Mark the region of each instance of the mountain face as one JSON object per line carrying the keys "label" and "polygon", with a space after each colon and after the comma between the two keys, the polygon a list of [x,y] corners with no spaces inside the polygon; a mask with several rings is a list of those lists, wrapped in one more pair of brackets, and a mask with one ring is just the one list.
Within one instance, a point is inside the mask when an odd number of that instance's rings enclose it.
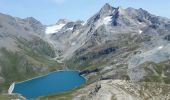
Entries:
{"label": "mountain face", "polygon": [[85,24],[81,21],[72,22],[66,21],[59,21],[63,26],[58,30],[48,35],[48,40],[53,43],[57,55],[56,60],[66,63],[67,67],[74,69],[87,70],[96,69],[96,68],[101,70],[99,75],[104,79],[130,79],[134,81],[159,81],[169,83],[167,80],[169,80],[168,76],[170,75],[169,71],[170,69],[166,65],[169,61],[169,54],[170,56],[169,46],[170,20],[166,18],[153,15],[142,9],[138,9],[130,8],[124,9],[121,7],[114,8],[108,4],[105,4],[100,11],[90,18],[89,18]]}
{"label": "mountain face", "polygon": [[[0,91],[1,93],[4,89],[2,88],[9,88],[5,86],[9,86],[12,82],[20,81],[40,75],[44,74],[52,70],[59,68],[55,65],[59,64],[55,61],[51,60],[55,55],[55,51],[51,45],[43,38],[42,37],[46,34],[44,33],[45,27],[45,26],[35,19],[30,17],[31,18],[22,19],[14,17],[8,15],[0,14],[0,84],[1,86]],[[54,66],[56,67],[51,67]]]}
{"label": "mountain face", "polygon": [[[110,86],[122,85],[118,87],[111,87],[114,91],[109,96],[121,99],[118,93],[123,93],[122,95],[130,98],[144,99],[135,88],[145,88],[142,92],[147,97],[150,95],[155,97],[157,96],[149,93],[154,93],[158,89],[148,90],[145,87],[148,83],[137,84],[139,83],[130,83],[133,82],[151,82],[170,83],[170,66],[169,68],[170,60],[170,19],[154,15],[142,9],[138,9],[130,8],[124,9],[121,7],[113,7],[106,3],[97,13],[85,22],[80,20],[72,21],[65,19],[59,20],[56,24],[47,26],[42,24],[34,18],[30,17],[24,19],[13,17],[8,15],[0,14],[0,81],[3,85],[10,84],[15,81],[20,81],[55,70],[66,68],[71,69],[80,70],[84,72],[84,76],[88,79],[88,83],[93,83],[92,86],[96,81],[101,80],[101,91],[94,92],[98,95],[91,94],[91,98],[88,93],[81,96],[82,91],[92,91],[90,85],[76,92],[74,99],[79,100],[78,97],[84,97],[96,100],[101,97],[100,95],[104,91],[108,92]],[[137,93],[133,95],[125,92],[128,86],[133,86],[132,91]],[[132,82],[121,82],[123,81],[117,82],[112,80],[130,80]],[[165,95],[161,93],[159,98]],[[164,86],[160,88],[164,90]],[[114,90],[118,88],[119,91]],[[0,90],[4,90],[2,87]]]}

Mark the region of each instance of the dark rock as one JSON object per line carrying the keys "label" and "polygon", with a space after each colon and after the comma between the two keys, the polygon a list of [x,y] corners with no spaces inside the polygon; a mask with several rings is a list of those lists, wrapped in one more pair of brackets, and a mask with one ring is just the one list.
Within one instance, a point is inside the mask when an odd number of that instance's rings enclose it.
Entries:
{"label": "dark rock", "polygon": [[98,52],[99,55],[102,55],[109,54],[116,51],[116,48],[112,47],[108,48],[107,48]]}
{"label": "dark rock", "polygon": [[168,41],[170,41],[170,34],[166,36],[163,38]]}
{"label": "dark rock", "polygon": [[91,70],[85,70],[80,72],[79,74],[81,75],[93,73],[101,71],[100,70],[96,68],[97,69]]}

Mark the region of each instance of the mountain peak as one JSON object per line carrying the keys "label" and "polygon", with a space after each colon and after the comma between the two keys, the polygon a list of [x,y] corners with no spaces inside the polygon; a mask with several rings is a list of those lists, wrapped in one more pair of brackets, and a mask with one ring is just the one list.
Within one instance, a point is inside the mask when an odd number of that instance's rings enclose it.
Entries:
{"label": "mountain peak", "polygon": [[123,7],[119,6],[116,8],[119,13],[123,14],[125,10],[124,11]]}
{"label": "mountain peak", "polygon": [[124,10],[122,6],[118,6],[117,9],[120,10]]}
{"label": "mountain peak", "polygon": [[59,19],[56,24],[65,24],[72,21],[69,21],[71,20],[66,19]]}
{"label": "mountain peak", "polygon": [[38,21],[34,18],[32,17],[28,17],[23,20],[32,21]]}
{"label": "mountain peak", "polygon": [[107,3],[102,7],[110,7],[112,6],[108,3]]}
{"label": "mountain peak", "polygon": [[24,19],[26,21],[33,24],[33,23],[40,24],[41,24],[41,22],[32,17],[28,17]]}
{"label": "mountain peak", "polygon": [[99,13],[100,16],[107,16],[111,14],[115,8],[113,8],[110,4],[106,3],[101,9]]}
{"label": "mountain peak", "polygon": [[114,8],[108,3],[106,3],[102,8],[101,10],[112,10]]}

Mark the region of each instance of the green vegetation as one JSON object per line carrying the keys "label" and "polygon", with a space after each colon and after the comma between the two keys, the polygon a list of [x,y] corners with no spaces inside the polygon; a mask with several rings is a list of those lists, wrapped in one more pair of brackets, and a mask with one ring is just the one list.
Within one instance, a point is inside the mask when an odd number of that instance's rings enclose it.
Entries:
{"label": "green vegetation", "polygon": [[44,56],[55,57],[55,52],[49,44],[41,39],[37,37],[37,38],[32,39],[34,40],[29,41],[25,39],[21,38],[16,39],[18,40],[18,44],[19,48],[23,49],[24,51],[25,49],[28,50],[29,49],[33,51],[31,52]]}
{"label": "green vegetation", "polygon": [[51,46],[47,43],[40,39],[35,39],[32,41],[31,42],[21,38],[22,39],[18,39],[18,45],[20,49],[21,49],[23,53],[27,55],[27,58],[31,60],[33,62],[37,64],[39,64],[43,66],[48,66],[49,70],[51,71],[55,71],[57,69],[62,69],[63,67],[63,65],[58,63],[56,62],[58,61],[55,61],[51,58],[55,56],[55,53]]}
{"label": "green vegetation", "polygon": [[[170,65],[169,61],[164,61],[166,62],[157,63],[159,64],[152,62],[148,62],[148,64],[146,66],[145,71],[147,69],[147,72],[151,71],[149,72],[152,72],[148,75],[144,77],[144,81],[149,82],[160,82],[168,84],[170,83],[170,78],[169,77],[170,73],[165,72],[170,69],[169,66]],[[149,70],[147,67],[148,66],[151,65],[153,67],[154,71],[153,72],[150,68]]]}
{"label": "green vegetation", "polygon": [[55,95],[47,96],[38,98],[36,99],[32,99],[35,100],[71,100],[73,96],[72,93],[75,91],[69,91],[71,92],[67,92]]}
{"label": "green vegetation", "polygon": [[170,77],[167,77],[163,78],[164,82],[168,84],[170,84]]}
{"label": "green vegetation", "polygon": [[[68,61],[66,61],[66,66],[68,66],[68,68],[73,69],[83,70],[87,70],[87,69],[91,70],[102,67],[102,66],[106,66],[109,62],[109,60],[103,59],[105,55],[99,55],[96,53],[89,53],[83,56],[78,56],[80,57],[74,56],[73,58],[75,59],[71,59]],[[93,59],[97,59],[96,61]]]}
{"label": "green vegetation", "polygon": [[26,100],[24,98],[17,94],[10,95],[6,94],[1,94],[0,96],[0,100]]}
{"label": "green vegetation", "polygon": [[[42,42],[42,40],[36,44],[32,44],[31,43],[31,42],[24,40],[21,39],[20,41],[19,38],[17,43],[19,48],[19,51],[10,51],[4,48],[1,48],[0,51],[1,56],[0,61],[1,72],[0,75],[1,76],[5,79],[5,82],[0,84],[0,92],[5,92],[13,82],[16,82],[25,80],[41,75],[43,75],[49,72],[49,71],[53,71],[64,68],[63,67],[63,65],[58,63],[51,58],[52,57],[54,52],[48,43]],[[49,54],[45,52],[50,52]],[[32,47],[30,46],[32,45]]]}
{"label": "green vegetation", "polygon": [[162,82],[162,78],[160,76],[152,75],[150,76],[145,76],[144,80],[145,79],[144,81],[147,82]]}
{"label": "green vegetation", "polygon": [[80,89],[85,87],[87,85],[83,85],[79,87],[74,89],[71,91],[66,92],[58,94],[48,95],[50,96],[45,96],[34,99],[32,100],[71,100],[73,97],[74,93]]}
{"label": "green vegetation", "polygon": [[162,75],[163,67],[163,65],[159,64],[155,64],[154,68],[159,75]]}

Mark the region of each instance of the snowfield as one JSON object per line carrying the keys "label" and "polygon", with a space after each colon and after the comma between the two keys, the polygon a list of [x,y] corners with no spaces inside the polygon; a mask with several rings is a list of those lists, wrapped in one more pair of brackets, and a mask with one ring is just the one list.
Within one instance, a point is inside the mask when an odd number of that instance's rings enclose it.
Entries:
{"label": "snowfield", "polygon": [[62,29],[65,25],[66,24],[58,24],[60,25],[55,25],[47,27],[45,31],[46,34],[52,34],[57,32]]}
{"label": "snowfield", "polygon": [[104,24],[109,24],[112,20],[112,16],[108,16],[104,18]]}

